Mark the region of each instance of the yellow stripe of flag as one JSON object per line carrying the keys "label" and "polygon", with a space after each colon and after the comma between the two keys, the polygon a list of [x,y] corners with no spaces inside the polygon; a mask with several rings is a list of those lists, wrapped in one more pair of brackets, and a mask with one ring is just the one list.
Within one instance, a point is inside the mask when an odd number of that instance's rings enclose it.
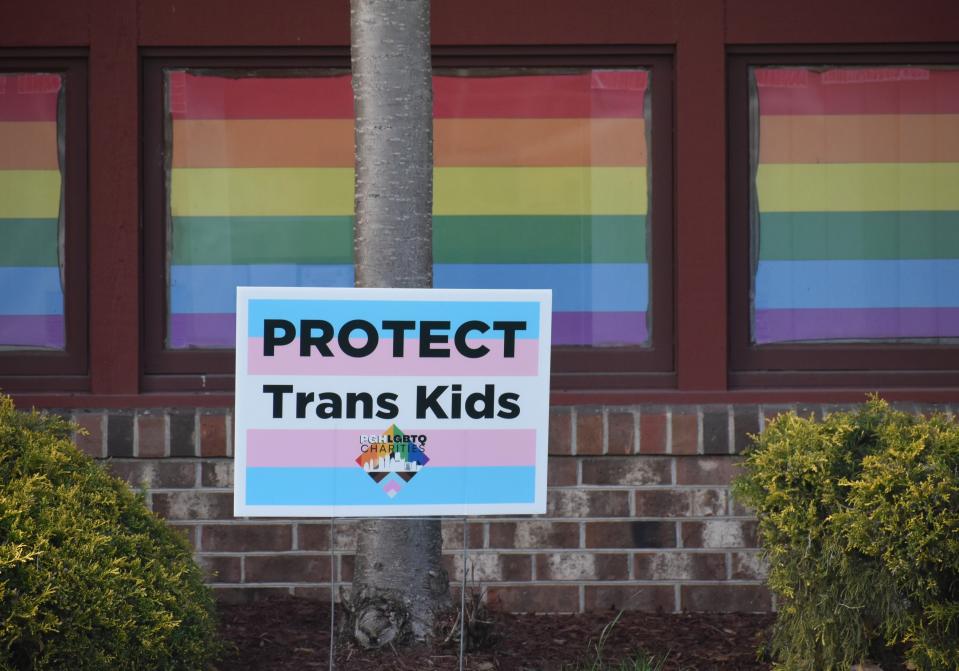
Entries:
{"label": "yellow stripe of flag", "polygon": [[[434,175],[434,211],[437,215],[558,214],[645,214],[647,207],[646,170],[640,167],[455,168],[436,168]],[[171,182],[173,216],[325,216],[348,215],[353,212],[353,171],[347,168],[283,168],[235,169],[174,169]]]}
{"label": "yellow stripe of flag", "polygon": [[0,218],[55,218],[59,216],[60,204],[61,176],[59,170],[0,170]]}
{"label": "yellow stripe of flag", "polygon": [[757,184],[760,212],[866,211],[959,210],[959,163],[859,164],[780,164],[759,166]]}

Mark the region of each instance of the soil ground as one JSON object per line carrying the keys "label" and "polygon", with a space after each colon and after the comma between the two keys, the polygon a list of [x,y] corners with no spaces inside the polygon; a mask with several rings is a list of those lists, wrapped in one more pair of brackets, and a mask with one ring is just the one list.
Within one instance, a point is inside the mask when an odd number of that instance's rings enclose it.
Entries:
{"label": "soil ground", "polygon": [[[770,669],[769,663],[756,657],[774,619],[769,615],[739,614],[657,614],[624,612],[603,643],[602,660],[614,664],[640,652],[666,657],[663,671],[749,671]],[[231,649],[219,668],[281,671],[329,668],[330,603],[284,598],[239,605],[220,605],[221,632]],[[548,671],[583,668],[596,659],[596,647],[605,627],[616,619],[616,612],[597,614],[565,615],[518,615],[491,613],[473,629],[472,649],[467,653],[466,668],[472,671]],[[360,650],[340,635],[335,650],[335,669],[342,671],[433,671],[458,669],[459,642],[456,636],[431,648],[395,648],[371,652]],[[450,622],[446,630],[458,631],[458,624]],[[346,614],[338,612],[335,619],[344,623]]]}

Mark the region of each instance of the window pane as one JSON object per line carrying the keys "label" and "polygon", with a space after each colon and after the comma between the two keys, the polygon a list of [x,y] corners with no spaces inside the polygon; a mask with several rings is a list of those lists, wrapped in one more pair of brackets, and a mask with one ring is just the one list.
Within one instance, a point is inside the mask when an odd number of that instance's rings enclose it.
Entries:
{"label": "window pane", "polygon": [[758,344],[804,341],[913,341],[940,342],[959,337],[959,69],[943,67],[805,68],[756,68],[751,74],[752,167],[755,181],[752,208],[753,309],[752,340]]}
{"label": "window pane", "polygon": [[[647,146],[648,72],[639,70],[557,72],[514,71],[437,73],[435,78],[434,284],[442,288],[553,288],[555,345],[645,345],[649,338],[649,273],[646,217],[648,206]],[[288,72],[286,77],[244,76],[240,73],[171,70],[166,77],[172,144],[170,189],[170,268],[168,348],[234,346],[234,288],[241,284],[289,286],[352,286],[353,173],[352,93],[347,73]]]}
{"label": "window pane", "polygon": [[0,288],[0,349],[63,349],[65,345],[62,248],[62,132],[61,111],[63,84],[61,76],[56,74],[18,73],[0,75]]}

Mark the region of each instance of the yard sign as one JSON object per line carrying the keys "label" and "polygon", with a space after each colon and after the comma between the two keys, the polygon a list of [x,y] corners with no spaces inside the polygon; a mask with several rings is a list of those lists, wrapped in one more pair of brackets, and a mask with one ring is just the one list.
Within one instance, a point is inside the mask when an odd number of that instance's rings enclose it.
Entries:
{"label": "yard sign", "polygon": [[545,513],[550,349],[551,292],[540,290],[351,289],[241,287],[237,289],[235,515],[240,516],[394,516],[530,514]]}

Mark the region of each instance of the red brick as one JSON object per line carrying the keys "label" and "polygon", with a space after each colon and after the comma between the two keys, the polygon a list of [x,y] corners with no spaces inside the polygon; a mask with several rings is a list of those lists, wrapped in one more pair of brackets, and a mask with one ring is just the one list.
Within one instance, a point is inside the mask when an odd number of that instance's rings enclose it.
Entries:
{"label": "red brick", "polygon": [[82,430],[75,434],[74,441],[78,449],[95,458],[101,458],[105,456],[105,445],[103,428],[105,417],[102,413],[88,414],[85,413],[74,415],[73,420]]}
{"label": "red brick", "polygon": [[635,492],[635,516],[640,517],[699,517],[724,515],[726,511],[727,499],[725,490],[713,489],[695,489],[693,490],[640,490]]}
{"label": "red brick", "polygon": [[487,602],[491,609],[508,612],[570,613],[579,611],[579,588],[575,586],[541,586],[519,587],[508,586],[504,587],[492,587],[487,590]]}
{"label": "red brick", "polygon": [[160,458],[166,455],[166,421],[163,415],[137,415],[137,455],[142,458]]}
{"label": "red brick", "polygon": [[209,582],[220,583],[240,583],[242,578],[241,558],[236,556],[201,555],[197,557],[197,563],[204,571]]}
{"label": "red brick", "polygon": [[641,580],[660,580],[664,581],[683,580],[722,580],[726,579],[725,555],[716,553],[661,552],[657,553],[640,553],[635,555],[634,578]]}
{"label": "red brick", "polygon": [[698,451],[698,418],[696,412],[680,412],[674,411],[672,417],[672,435],[671,450],[673,454],[696,454]]}
{"label": "red brick", "polygon": [[288,597],[292,591],[287,587],[255,587],[251,586],[241,587],[215,587],[213,589],[214,596],[217,601],[224,604],[248,604],[281,597]]}
{"label": "red brick", "polygon": [[577,484],[577,459],[568,457],[553,457],[548,460],[548,471],[547,482],[548,486],[571,486]]}
{"label": "red brick", "polygon": [[576,489],[549,489],[547,493],[547,514],[551,516],[568,518],[587,517],[620,517],[629,515],[629,501],[630,491],[599,491]]}
{"label": "red brick", "polygon": [[633,413],[625,412],[609,412],[607,420],[607,453],[618,455],[633,454],[635,446],[635,417]]}
{"label": "red brick", "polygon": [[135,460],[110,460],[107,464],[110,471],[116,476],[128,482],[132,488],[163,489],[186,489],[196,487],[196,467],[194,463],[173,461],[133,459]]}
{"label": "red brick", "polygon": [[268,551],[287,551],[292,549],[292,526],[288,524],[256,524],[231,523],[227,524],[204,525],[201,530],[201,546],[204,552],[245,552]]}
{"label": "red brick", "polygon": [[656,412],[646,413],[644,412],[641,416],[639,421],[640,433],[640,453],[645,454],[662,454],[666,453],[667,432],[667,414]]}
{"label": "red brick", "polygon": [[134,416],[124,411],[110,413],[107,422],[107,457],[134,457]]}
{"label": "red brick", "polygon": [[341,521],[337,520],[334,525],[334,546],[337,551],[355,552],[357,544],[357,537],[360,532],[363,523],[360,521]]}
{"label": "red brick", "polygon": [[[442,526],[443,548],[447,550],[452,549],[463,549],[463,522],[452,520],[442,520]],[[483,544],[483,532],[484,522],[480,521],[471,521],[468,525],[467,531],[468,535],[468,547],[474,549],[482,548]]]}
{"label": "red brick", "polygon": [[704,407],[702,416],[703,448],[703,454],[730,454],[729,431],[729,412],[725,406]]}
{"label": "red brick", "polygon": [[677,468],[677,484],[684,485],[728,485],[738,473],[739,458],[729,457],[715,456],[717,457],[694,457],[680,458],[676,460]]}
{"label": "red brick", "polygon": [[732,566],[732,572],[731,577],[735,580],[765,580],[768,573],[768,568],[767,564],[759,552],[735,552],[731,554]]}
{"label": "red brick", "polygon": [[314,524],[306,523],[299,523],[297,527],[298,549],[309,551],[329,551],[330,547],[330,527],[329,523],[318,523]]}
{"label": "red brick", "polygon": [[752,436],[759,434],[759,411],[757,406],[745,406],[736,408],[734,414],[734,452],[740,453],[752,444]]}
{"label": "red brick", "polygon": [[579,547],[579,524],[568,522],[556,522],[545,520],[532,520],[516,522],[490,522],[489,541],[490,548],[519,549],[531,548],[538,549],[561,548],[574,548]]}
{"label": "red brick", "polygon": [[227,456],[226,431],[226,415],[214,414],[209,415],[201,414],[199,419],[200,427],[200,454],[203,456]]}
{"label": "red brick", "polygon": [[583,552],[563,552],[559,553],[542,554],[536,556],[537,580],[626,580],[629,576],[629,563],[628,556],[624,554],[607,554]]}
{"label": "red brick", "polygon": [[[492,582],[504,582],[529,581],[532,576],[532,561],[530,555],[503,554],[490,552],[478,552],[469,554],[466,564],[467,569],[466,578],[468,584]],[[462,553],[445,554],[443,560],[450,579],[457,582],[463,580],[463,567],[464,559]]]}
{"label": "red brick", "polygon": [[[329,604],[331,596],[330,587],[293,587],[293,595],[298,598],[311,601],[323,602]],[[339,601],[338,594],[337,601]]]}
{"label": "red brick", "polygon": [[257,555],[245,557],[245,583],[270,583],[329,582],[331,577],[330,566],[330,559],[328,555]]}
{"label": "red brick", "polygon": [[500,556],[502,579],[505,581],[511,581],[515,582],[528,581],[532,579],[532,559],[530,555],[520,555],[506,554]]}
{"label": "red brick", "polygon": [[661,457],[631,456],[633,457],[601,457],[587,458],[582,461],[582,484],[587,485],[650,485],[671,484],[671,464],[669,458]]}
{"label": "red brick", "polygon": [[758,545],[755,521],[747,520],[728,520],[719,519],[700,522],[685,522],[681,523],[683,546],[693,548],[754,548]]}
{"label": "red brick", "polygon": [[753,585],[682,585],[681,590],[681,606],[683,610],[698,612],[767,612],[771,610],[771,599],[769,591],[765,587]]}
{"label": "red brick", "polygon": [[233,494],[226,492],[192,491],[153,493],[152,498],[154,512],[163,517],[170,520],[227,520],[233,518]]}
{"label": "red brick", "polygon": [[212,488],[233,488],[233,468],[234,464],[233,460],[219,459],[215,460],[204,461],[201,466],[201,483],[203,487]]}
{"label": "red brick", "polygon": [[575,451],[577,455],[603,455],[603,415],[601,410],[582,410],[577,412],[576,445]]}
{"label": "red brick", "polygon": [[649,521],[626,521],[622,522],[591,522],[586,524],[585,535],[586,548],[658,548],[675,547],[676,543],[675,523],[671,522]]}
{"label": "red brick", "polygon": [[628,610],[633,611],[656,612],[673,612],[676,605],[673,586],[621,585],[586,585],[585,590],[585,610],[591,612]]}
{"label": "red brick", "polygon": [[355,564],[355,555],[337,555],[339,569],[338,567],[337,582],[346,583],[352,582],[354,574]]}
{"label": "red brick", "polygon": [[568,455],[572,454],[572,413],[567,409],[552,409],[550,413],[549,424],[549,443],[548,450],[550,455]]}

